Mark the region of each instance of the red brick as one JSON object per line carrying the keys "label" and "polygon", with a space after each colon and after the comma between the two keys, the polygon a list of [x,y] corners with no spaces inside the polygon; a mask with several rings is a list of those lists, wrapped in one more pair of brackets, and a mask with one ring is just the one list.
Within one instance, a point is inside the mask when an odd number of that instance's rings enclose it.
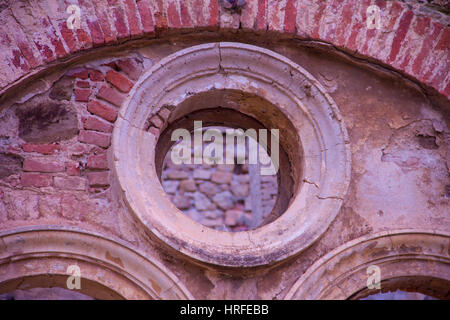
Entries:
{"label": "red brick", "polygon": [[142,72],[142,67],[133,59],[123,59],[125,60],[120,60],[116,62],[116,64],[119,68],[122,71],[128,75],[131,79],[136,81],[138,79]]}
{"label": "red brick", "polygon": [[82,191],[86,189],[86,181],[84,178],[75,176],[70,176],[60,177],[56,176],[58,177],[54,177],[54,184],[55,188],[63,189],[68,190],[75,190]]}
{"label": "red brick", "polygon": [[407,69],[406,68],[409,64],[411,60],[411,55],[408,53],[407,53],[403,56],[403,60],[402,62],[398,67],[398,69],[403,70]]}
{"label": "red brick", "polygon": [[205,19],[204,12],[203,7],[204,9],[204,0],[192,0],[191,5],[191,9],[193,14],[194,24],[197,28],[202,27],[207,27],[208,23],[207,19]]}
{"label": "red brick", "polygon": [[217,27],[219,24],[219,5],[218,0],[210,0],[209,5],[208,15],[207,16],[209,17],[208,26],[211,27]]}
{"label": "red brick", "polygon": [[369,50],[373,40],[375,37],[377,33],[377,30],[375,29],[368,29],[366,32],[366,34],[362,41],[363,45],[363,46],[360,50],[360,51],[362,54],[370,56],[370,52]]}
{"label": "red brick", "polygon": [[441,24],[434,23],[432,27],[433,30],[425,36],[422,43],[422,47],[419,53],[416,57],[412,65],[412,72],[414,76],[419,76],[423,63],[428,59],[426,59],[430,54],[432,52],[433,44],[441,32],[443,27]]}
{"label": "red brick", "polygon": [[109,181],[109,171],[104,171],[100,172],[89,172],[88,174],[89,186],[107,186],[110,184]]}
{"label": "red brick", "polygon": [[87,168],[92,169],[108,169],[108,162],[106,153],[102,154],[89,156],[87,160]]}
{"label": "red brick", "polygon": [[125,93],[129,92],[133,86],[133,82],[131,81],[125,76],[113,70],[110,70],[106,75],[106,80],[114,86],[121,91]]}
{"label": "red brick", "polygon": [[109,134],[93,131],[80,130],[80,132],[78,138],[79,141],[84,143],[96,145],[105,148],[107,148],[110,144],[111,135]]}
{"label": "red brick", "polygon": [[402,12],[406,9],[405,8],[401,3],[397,2],[392,2],[388,15],[389,19],[386,25],[386,30],[389,31],[393,31],[397,21],[401,16]]}
{"label": "red brick", "polygon": [[91,69],[89,71],[89,78],[92,80],[90,81],[99,82],[104,80],[104,76],[102,72],[97,70]]}
{"label": "red brick", "polygon": [[88,79],[89,73],[87,69],[83,69],[77,68],[78,69],[73,69],[67,72],[66,75],[69,76],[85,80]]}
{"label": "red brick", "polygon": [[[366,21],[363,20],[362,14],[363,10],[353,11],[354,16],[356,11],[358,17],[354,18],[354,22],[352,26],[348,26],[347,28],[350,28],[350,32],[346,42],[346,47],[351,50],[353,51],[357,51],[358,47],[357,39],[360,32],[362,32],[366,30]],[[360,3],[359,5],[364,8],[364,5]],[[352,6],[356,7],[356,4]]]}
{"label": "red brick", "polygon": [[[340,18],[343,7],[342,0],[334,0],[329,3],[325,10],[327,18],[332,15],[334,23],[327,23],[323,24],[321,31],[321,38],[325,41],[333,43],[336,36],[336,30],[338,26],[341,22]],[[327,20],[322,20],[325,21]]]}
{"label": "red brick", "polygon": [[85,31],[81,26],[81,28],[76,30],[76,33],[79,45],[82,49],[88,49],[92,47],[92,41],[90,36],[87,31]]}
{"label": "red brick", "polygon": [[87,81],[77,81],[76,83],[77,87],[82,88],[90,88],[90,83]]}
{"label": "red brick", "polygon": [[106,66],[111,68],[115,70],[117,69],[117,66],[116,61],[110,61],[112,62],[108,62],[101,65],[102,66]]}
{"label": "red brick", "polygon": [[60,150],[61,148],[59,144],[24,144],[22,147],[25,152],[35,152],[43,154],[48,155],[55,153],[55,152]]}
{"label": "red brick", "polygon": [[183,28],[192,28],[194,24],[193,23],[190,12],[188,6],[190,5],[184,1],[179,1],[180,9],[181,25],[182,23]]}
{"label": "red brick", "polygon": [[54,46],[51,40],[51,34],[49,28],[49,22],[44,18],[37,22],[42,26],[42,31],[39,36],[33,35],[34,42],[46,62],[50,62],[55,61],[57,57],[54,50]]}
{"label": "red brick", "polygon": [[296,4],[296,0],[287,0],[286,5],[284,21],[284,32],[291,34],[295,33],[295,27],[296,23],[297,11],[295,4]]}
{"label": "red brick", "polygon": [[56,58],[56,57],[50,47],[45,44],[41,43],[37,41],[34,41],[34,43],[39,51],[44,62],[49,63],[55,60]]}
{"label": "red brick", "polygon": [[414,26],[414,31],[417,35],[422,36],[423,36],[427,33],[428,29],[430,26],[431,19],[427,17],[416,17],[416,22]]}
{"label": "red brick", "polygon": [[256,22],[256,29],[259,31],[264,31],[266,30],[267,22],[267,1],[269,0],[258,0],[258,6]]}
{"label": "red brick", "polygon": [[82,102],[88,102],[90,97],[91,91],[90,89],[74,89],[75,99],[75,101]]}
{"label": "red brick", "polygon": [[166,16],[159,11],[158,11],[154,13],[155,25],[156,29],[160,30],[164,30],[168,29],[168,24]]}
{"label": "red brick", "polygon": [[103,0],[99,1],[97,1],[98,4],[94,6],[95,11],[96,15],[104,36],[105,42],[107,44],[111,43],[116,41],[117,39],[116,35],[112,28],[111,23],[108,17],[108,12],[109,8]]}
{"label": "red brick", "polygon": [[117,119],[118,111],[117,109],[106,105],[95,100],[93,100],[88,103],[88,111],[94,114],[99,116],[104,119],[108,121],[113,122]]}
{"label": "red brick", "polygon": [[59,23],[59,27],[61,35],[70,51],[71,53],[76,52],[78,48],[77,41],[77,40],[72,30],[70,30],[67,26],[67,25],[66,21]]}
{"label": "red brick", "polygon": [[125,19],[125,15],[122,8],[120,7],[114,7],[113,10],[113,14],[115,25],[117,31],[118,39],[128,38],[130,33],[127,25]]}
{"label": "red brick", "polygon": [[27,172],[23,172],[21,176],[21,182],[22,186],[27,187],[46,187],[51,186],[53,181],[52,179],[52,175],[48,174],[37,173]]}
{"label": "red brick", "polygon": [[90,146],[83,144],[76,144],[70,147],[69,148],[69,153],[74,156],[82,156],[85,154],[90,152],[92,148],[92,146]]}
{"label": "red brick", "polygon": [[181,21],[180,16],[178,10],[176,6],[176,2],[168,0],[169,4],[168,2],[167,12],[167,16],[169,28],[180,28],[181,26]]}
{"label": "red brick", "polygon": [[[12,53],[14,57],[9,59],[16,68],[19,68],[26,72],[27,72],[31,69],[30,68],[28,64],[19,49],[12,49]],[[10,46],[8,46],[11,48],[14,48]]]}
{"label": "red brick", "polygon": [[105,86],[103,86],[99,91],[97,95],[97,97],[102,99],[115,105],[119,107],[120,107],[125,99],[125,97],[115,89]]}
{"label": "red brick", "polygon": [[340,24],[339,22],[336,30],[335,45],[338,46],[343,46],[345,43],[346,37],[346,33],[350,26],[352,22],[353,15],[354,9],[354,3],[348,1],[344,4],[340,19]]}
{"label": "red brick", "polygon": [[99,46],[105,43],[105,41],[104,36],[99,23],[97,22],[99,21],[92,21],[88,20],[87,23],[92,39],[94,46]]}
{"label": "red brick", "polygon": [[107,133],[111,133],[113,129],[113,125],[110,123],[98,118],[94,116],[88,116],[88,117],[84,119],[83,123],[84,127],[84,129],[90,130],[99,131]]}
{"label": "red brick", "polygon": [[[11,25],[9,27],[14,29],[15,33],[8,35],[11,36],[7,38],[13,38],[16,44],[20,51],[25,58],[31,68],[35,68],[41,64],[41,58],[38,54],[37,50],[33,50],[34,48],[33,43],[28,41],[26,35],[22,30],[19,25]],[[15,47],[12,43],[10,47]],[[6,33],[6,28],[5,31]]]}
{"label": "red brick", "polygon": [[273,2],[269,2],[268,19],[268,30],[273,31],[281,32],[283,30],[284,18],[282,10],[282,3],[279,1],[271,1]]}
{"label": "red brick", "polygon": [[140,24],[138,18],[136,5],[134,0],[123,0],[125,7],[126,14],[128,19],[128,23],[130,31],[131,36],[137,36],[142,34]]}
{"label": "red brick", "polygon": [[26,63],[21,65],[21,58],[22,56],[19,50],[12,50],[12,51],[14,58],[9,58],[8,61],[11,61],[13,65],[17,68],[20,68],[26,72],[30,71],[29,70],[29,68],[27,64]]}
{"label": "red brick", "polygon": [[[319,5],[318,9],[316,9],[313,19],[313,28],[311,34],[312,38],[319,39],[320,37],[319,33],[320,29],[321,23],[320,23],[326,7],[326,2],[320,0],[318,4]],[[326,11],[325,14],[327,14]]]}
{"label": "red brick", "polygon": [[373,39],[377,33],[377,29],[371,29],[367,28],[367,9],[371,4],[371,0],[361,0],[356,8],[358,14],[358,18],[361,24],[361,29],[355,33],[356,36],[354,46],[355,50],[362,52],[367,50]]}
{"label": "red brick", "polygon": [[435,47],[435,50],[446,50],[448,51],[450,47],[450,29],[446,28],[445,28],[438,42]]}
{"label": "red brick", "polygon": [[0,33],[0,40],[3,39],[3,41],[0,41],[0,43],[6,44],[5,48],[6,47],[10,48],[13,56],[15,57],[13,59],[11,56],[10,60],[13,64],[15,67],[20,68],[26,72],[28,72],[30,69],[29,65],[27,61],[19,49],[15,48],[14,49],[15,45],[11,42],[11,40],[6,33],[2,33],[1,35]]}
{"label": "red brick", "polygon": [[30,66],[30,67],[34,68],[38,66],[40,64],[39,60],[35,57],[31,48],[29,44],[24,42],[25,41],[19,41],[18,44],[18,46],[21,52]]}
{"label": "red brick", "polygon": [[413,11],[408,10],[408,11],[403,14],[400,20],[398,29],[397,30],[393,40],[390,54],[388,60],[387,58],[387,63],[390,64],[395,61],[405,38],[414,15]]}
{"label": "red brick", "polygon": [[63,172],[64,170],[64,166],[58,162],[52,159],[46,158],[28,158],[24,160],[23,167],[24,171],[44,172],[49,173]]}
{"label": "red brick", "polygon": [[7,154],[18,155],[20,156],[22,151],[19,147],[12,145],[14,146],[9,145],[6,151]]}
{"label": "red brick", "polygon": [[375,4],[381,9],[379,10],[383,10],[386,9],[386,1],[384,0],[375,0]]}
{"label": "red brick", "polygon": [[103,45],[105,41],[102,29],[101,28],[96,16],[92,14],[94,11],[94,6],[98,6],[97,1],[94,2],[89,0],[78,0],[78,4],[80,5],[81,9],[82,17],[86,19],[87,28],[90,34],[90,38],[94,46],[98,46]]}
{"label": "red brick", "polygon": [[51,42],[55,49],[56,56],[59,58],[64,57],[67,53],[61,40],[57,34],[56,31],[53,26],[48,17],[44,18],[42,22],[47,34],[48,35]]}
{"label": "red brick", "polygon": [[81,172],[80,163],[76,161],[67,161],[65,164],[65,171],[67,175],[72,176],[80,176]]}
{"label": "red brick", "polygon": [[148,3],[147,0],[142,0],[137,3],[137,4],[143,28],[144,33],[147,34],[154,34],[154,32],[155,28],[152,14]]}

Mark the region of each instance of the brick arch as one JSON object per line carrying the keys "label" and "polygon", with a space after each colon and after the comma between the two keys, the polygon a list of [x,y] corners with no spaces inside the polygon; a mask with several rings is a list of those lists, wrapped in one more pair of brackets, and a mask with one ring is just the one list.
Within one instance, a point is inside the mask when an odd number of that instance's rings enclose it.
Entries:
{"label": "brick arch", "polygon": [[[60,0],[39,1],[31,0],[27,2],[9,1],[0,13],[0,19],[3,23],[0,33],[0,94],[37,72],[81,53],[100,47],[114,45],[135,39],[149,39],[175,33],[192,33],[208,30],[212,31],[231,32],[239,30],[259,33],[275,37],[280,36],[324,42],[353,55],[370,59],[386,67],[393,69],[426,86],[433,88],[442,95],[450,98],[449,51],[450,31],[444,22],[417,12],[401,1],[367,0],[247,0],[245,5],[240,11],[230,11],[222,7],[222,0]],[[77,30],[68,30],[66,22],[69,15],[64,10],[71,3],[78,4],[81,9],[81,28]],[[366,28],[366,10],[370,4],[377,4],[381,10],[381,30]]]}

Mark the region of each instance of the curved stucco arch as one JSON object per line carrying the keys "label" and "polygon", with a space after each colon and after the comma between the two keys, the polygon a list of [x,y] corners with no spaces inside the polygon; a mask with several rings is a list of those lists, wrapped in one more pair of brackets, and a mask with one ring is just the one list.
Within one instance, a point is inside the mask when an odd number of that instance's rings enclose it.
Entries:
{"label": "curved stucco arch", "polygon": [[0,291],[29,288],[41,285],[65,287],[67,279],[71,274],[66,273],[69,265],[76,265],[80,268],[81,276],[81,292],[95,298],[156,299],[193,299],[193,297],[176,276],[161,264],[150,259],[121,240],[112,239],[99,234],[75,228],[65,228],[50,226],[40,226],[4,231],[0,233]]}
{"label": "curved stucco arch", "polygon": [[[448,299],[448,292],[450,284],[450,234],[444,231],[424,230],[411,230],[405,229],[380,232],[376,234],[366,236],[350,241],[330,252],[314,263],[295,283],[283,299],[326,299],[346,299],[366,296],[380,291],[375,289],[369,290],[367,286],[368,273],[367,268],[372,265],[378,266],[380,270],[381,290],[396,289],[408,280],[408,290],[418,290],[442,298]],[[410,287],[414,279],[419,279],[416,284],[417,288]],[[424,285],[431,286],[423,289]]]}
{"label": "curved stucco arch", "polygon": [[[248,267],[274,263],[304,250],[325,231],[339,210],[349,184],[351,163],[348,135],[338,107],[317,80],[304,69],[290,60],[274,52],[259,47],[230,42],[221,42],[194,46],[177,52],[165,58],[148,70],[130,92],[128,100],[122,105],[113,135],[114,171],[122,196],[133,213],[148,230],[174,249],[201,261],[225,266]],[[297,186],[284,213],[271,223],[251,231],[232,233],[213,230],[195,222],[177,209],[165,193],[158,179],[155,159],[158,152],[156,147],[159,134],[147,129],[148,120],[165,106],[173,106],[169,120],[172,121],[198,109],[223,107],[241,112],[280,130],[280,143],[295,151],[287,152],[291,163],[297,162],[286,175],[291,176]],[[233,102],[232,96],[224,94],[222,99],[202,104],[185,103],[189,97],[209,92],[222,92],[232,90],[261,97],[274,107],[265,113],[264,108],[256,108],[253,103]],[[314,93],[307,98],[309,90]]]}

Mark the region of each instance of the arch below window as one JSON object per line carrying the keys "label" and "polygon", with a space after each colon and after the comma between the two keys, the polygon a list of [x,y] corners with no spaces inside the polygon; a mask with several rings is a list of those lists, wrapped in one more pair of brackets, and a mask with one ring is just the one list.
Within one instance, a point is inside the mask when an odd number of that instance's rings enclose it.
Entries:
{"label": "arch below window", "polygon": [[315,300],[320,299],[358,299],[380,291],[376,289],[368,289],[367,282],[369,276],[367,270],[369,266],[374,265],[380,268],[381,292],[385,292],[397,289],[402,289],[408,291],[415,291],[441,299],[449,299],[450,285],[450,234],[442,231],[418,230],[393,230],[359,238],[349,242],[327,254],[312,265],[295,283],[285,297],[285,299]]}
{"label": "arch below window", "polygon": [[94,298],[105,299],[193,299],[192,295],[168,269],[156,262],[150,260],[143,254],[131,248],[120,240],[109,239],[99,234],[73,228],[59,228],[49,226],[45,227],[20,229],[0,233],[0,293],[6,293],[19,289],[28,289],[38,287],[56,287],[67,288],[67,278],[73,274],[67,273],[67,268],[72,265],[76,265],[80,268],[81,278],[81,287],[80,292]]}
{"label": "arch below window", "polygon": [[[114,169],[121,195],[137,219],[155,236],[175,250],[200,261],[224,266],[243,267],[271,264],[298,253],[313,243],[328,227],[339,211],[348,187],[350,178],[350,153],[348,135],[339,109],[318,81],[304,69],[288,59],[272,51],[255,46],[239,43],[220,42],[200,45],[181,50],[163,59],[144,74],[131,91],[128,99],[119,112],[113,135]],[[233,109],[266,124],[267,129],[280,129],[280,144],[286,151],[290,166],[288,174],[294,183],[292,195],[284,213],[274,221],[257,229],[232,234],[211,229],[197,223],[185,215],[174,206],[160,184],[158,174],[158,156],[164,156],[166,152],[158,152],[157,147],[159,137],[168,126],[181,117],[202,109],[219,107]],[[256,97],[253,101],[265,101],[273,109],[265,111],[242,97]],[[151,126],[153,116],[164,120],[162,124]],[[211,97],[211,103],[205,103],[204,96]]]}

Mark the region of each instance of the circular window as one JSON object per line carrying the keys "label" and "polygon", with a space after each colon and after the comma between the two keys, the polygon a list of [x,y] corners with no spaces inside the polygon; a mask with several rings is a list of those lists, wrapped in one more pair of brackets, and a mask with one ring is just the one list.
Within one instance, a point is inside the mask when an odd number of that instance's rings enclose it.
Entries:
{"label": "circular window", "polygon": [[[258,47],[237,43],[213,43],[188,48],[165,58],[146,72],[130,93],[130,97],[121,110],[113,135],[114,167],[120,189],[130,209],[149,231],[171,247],[191,257],[205,262],[227,266],[254,266],[276,262],[299,252],[316,240],[327,228],[340,208],[349,183],[350,161],[347,135],[339,110],[317,81],[299,66],[278,54]],[[229,127],[268,133],[264,143],[272,161],[276,160],[277,195],[269,220],[252,230],[237,232],[226,232],[210,228],[195,221],[178,209],[164,190],[164,159],[177,140],[172,138],[179,128],[191,133],[202,132],[195,125],[200,122],[206,128]]]}

